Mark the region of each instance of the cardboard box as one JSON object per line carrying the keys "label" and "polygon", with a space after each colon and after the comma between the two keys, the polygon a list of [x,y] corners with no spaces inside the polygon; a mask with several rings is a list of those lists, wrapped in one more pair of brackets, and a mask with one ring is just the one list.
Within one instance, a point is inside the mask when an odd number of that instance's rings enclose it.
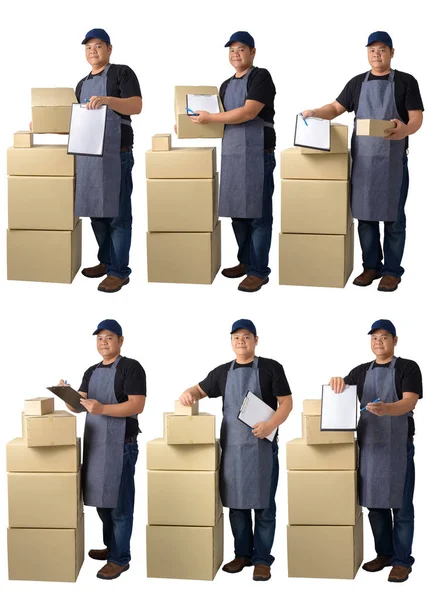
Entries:
{"label": "cardboard box", "polygon": [[61,283],[71,283],[81,266],[82,236],[82,223],[80,219],[73,231],[7,230],[7,280],[31,281]]}
{"label": "cardboard box", "polygon": [[200,284],[212,284],[221,265],[221,222],[219,221],[212,233],[147,233],[147,246],[148,282]]}
{"label": "cardboard box", "polygon": [[30,131],[19,131],[14,134],[14,148],[29,148],[33,146],[33,133]]}
{"label": "cardboard box", "polygon": [[167,151],[171,150],[171,134],[155,134],[152,138],[152,151]]}
{"label": "cardboard box", "polygon": [[72,103],[78,103],[73,88],[33,88],[31,92],[32,116],[32,128],[34,133],[69,133],[71,117],[71,109]]}
{"label": "cardboard box", "polygon": [[204,580],[213,580],[223,561],[223,515],[221,515],[215,527],[147,526],[146,535],[147,577],[152,578],[162,578]]}
{"label": "cardboard box", "polygon": [[317,578],[348,579],[354,578],[363,560],[363,517],[361,514],[355,526],[287,526],[288,561],[288,577]]}
{"label": "cardboard box", "polygon": [[37,397],[39,398],[29,399],[24,401],[24,414],[30,416],[39,416],[50,413],[54,411],[54,397]]}
{"label": "cardboard box", "polygon": [[307,416],[321,416],[321,400],[304,400],[303,403],[303,414]]}
{"label": "cardboard box", "polygon": [[84,515],[82,515],[77,529],[7,529],[9,580],[45,581],[64,582],[75,582],[78,576],[84,560]]}
{"label": "cardboard box", "polygon": [[190,148],[173,148],[169,151],[158,151],[154,152],[150,150],[146,152],[146,177],[150,179],[212,179],[217,171],[216,164],[216,147],[203,148],[197,147]]}
{"label": "cardboard box", "polygon": [[79,471],[81,462],[81,441],[79,437],[75,446],[37,447],[28,448],[25,438],[17,438],[6,444],[6,468],[8,472],[45,472],[49,473],[64,472],[75,472]]}
{"label": "cardboard box", "polygon": [[176,399],[175,404],[174,415],[189,416],[194,416],[199,414],[199,403],[198,401],[194,403],[190,406],[183,406],[178,399],[177,401]]}
{"label": "cardboard box", "polygon": [[67,154],[67,145],[36,145],[30,148],[19,148],[9,147],[7,150],[7,175],[22,176],[56,176],[73,177],[75,174],[75,164],[74,155]]}
{"label": "cardboard box", "polygon": [[28,447],[49,446],[64,446],[77,444],[76,431],[76,417],[67,411],[55,411],[52,413],[41,416],[27,416],[23,414],[23,435]]}
{"label": "cardboard box", "polygon": [[351,444],[354,442],[355,436],[353,431],[321,431],[320,427],[321,425],[321,416],[312,416],[302,415],[302,434],[305,444],[309,445],[326,444]]}
{"label": "cardboard box", "polygon": [[286,233],[340,234],[345,235],[352,223],[352,217],[350,205],[350,185],[348,181],[283,179],[281,183],[281,232]]}
{"label": "cardboard box", "polygon": [[214,444],[216,440],[215,431],[215,416],[207,413],[201,413],[196,416],[180,416],[167,414],[165,418],[165,432],[164,436],[167,444]]}
{"label": "cardboard box", "polygon": [[177,130],[177,136],[179,139],[202,138],[222,138],[224,133],[224,125],[219,123],[210,123],[201,125],[193,123],[186,110],[187,104],[187,94],[196,94],[217,95],[220,113],[224,111],[218,92],[218,88],[214,86],[175,86],[175,115]]}
{"label": "cardboard box", "polygon": [[281,152],[281,179],[324,180],[349,180],[349,159],[348,154],[335,154],[325,153],[317,155],[311,154],[302,154],[300,148],[292,147]]}
{"label": "cardboard box", "polygon": [[82,498],[79,472],[75,473],[28,473],[8,472],[9,528],[50,528],[67,529],[77,528],[80,517],[83,512]]}
{"label": "cardboard box", "polygon": [[331,287],[344,288],[353,270],[354,254],[354,227],[353,224],[346,235],[290,234],[279,234],[279,284],[284,285]]}
{"label": "cardboard box", "polygon": [[73,231],[79,219],[74,214],[74,197],[75,181],[74,177],[8,176],[8,206],[9,228],[14,229],[47,230],[60,230]]}
{"label": "cardboard box", "polygon": [[318,150],[310,148],[301,148],[302,154],[340,154],[348,152],[348,127],[345,125],[337,123],[331,123],[331,146],[330,151]]}
{"label": "cardboard box", "polygon": [[214,471],[218,469],[220,461],[220,450],[219,439],[213,444],[183,445],[178,444],[172,445],[168,445],[163,437],[148,442],[146,447],[147,469],[152,471],[156,470],[169,471]]}
{"label": "cardboard box", "polygon": [[213,179],[147,179],[147,188],[148,230],[152,232],[212,232],[218,221],[218,172]]}
{"label": "cardboard box", "polygon": [[287,470],[305,471],[306,470],[314,471],[343,470],[356,470],[358,453],[357,446],[357,442],[345,444],[335,444],[307,445],[303,439],[299,438],[290,441],[286,443]]}
{"label": "cardboard box", "polygon": [[386,134],[385,131],[387,130],[391,130],[396,128],[396,124],[388,120],[362,119],[356,119],[356,136],[369,136],[380,137],[384,138]]}

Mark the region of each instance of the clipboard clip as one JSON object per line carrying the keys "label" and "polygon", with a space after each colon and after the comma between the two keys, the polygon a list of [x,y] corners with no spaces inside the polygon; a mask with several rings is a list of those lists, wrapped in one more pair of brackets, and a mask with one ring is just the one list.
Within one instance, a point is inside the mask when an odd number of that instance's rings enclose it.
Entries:
{"label": "clipboard clip", "polygon": [[240,410],[240,413],[243,412],[249,400],[248,395],[246,395],[243,400]]}

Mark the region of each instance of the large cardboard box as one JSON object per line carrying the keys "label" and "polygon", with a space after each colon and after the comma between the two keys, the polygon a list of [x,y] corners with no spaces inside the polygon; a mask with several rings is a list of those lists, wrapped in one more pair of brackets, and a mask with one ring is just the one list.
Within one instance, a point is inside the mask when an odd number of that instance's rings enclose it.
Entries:
{"label": "large cardboard box", "polygon": [[148,282],[175,283],[200,284],[212,284],[221,265],[221,222],[219,221],[212,233],[147,233]]}
{"label": "large cardboard box", "polygon": [[283,179],[281,183],[281,232],[286,233],[305,233],[346,235],[352,223],[352,217],[350,205],[350,185],[348,181]]}
{"label": "large cardboard box", "polygon": [[32,399],[28,399],[24,401],[24,414],[30,416],[39,416],[50,413],[54,412],[54,397],[39,397]]}
{"label": "large cardboard box", "polygon": [[355,526],[287,526],[288,561],[288,577],[316,578],[354,579],[363,559],[363,518],[362,513]]}
{"label": "large cardboard box", "polygon": [[28,447],[25,438],[17,438],[6,444],[6,469],[10,472],[45,472],[49,473],[64,472],[76,472],[80,470],[81,452],[81,440],[77,437],[77,442],[75,446],[38,447]]}
{"label": "large cardboard box", "polygon": [[164,436],[166,440],[167,444],[214,444],[216,440],[215,433],[215,416],[207,413],[199,413],[199,415],[193,416],[183,416],[172,414],[166,414],[165,419],[165,431]]}
{"label": "large cardboard box", "polygon": [[79,219],[74,214],[74,191],[75,181],[74,177],[11,176],[10,176],[8,176],[8,206],[9,228],[14,229],[47,230],[66,230],[70,231],[74,229]]}
{"label": "large cardboard box", "polygon": [[14,148],[29,148],[33,146],[33,133],[30,131],[19,131],[14,134]]}
{"label": "large cardboard box", "polygon": [[292,147],[281,152],[281,179],[300,179],[304,180],[308,179],[323,180],[347,180],[349,177],[349,159],[348,154],[335,154],[325,153],[317,155],[311,154],[302,154],[300,148]]}
{"label": "large cardboard box", "polygon": [[175,415],[188,416],[194,416],[199,414],[199,401],[195,402],[190,406],[185,406],[181,404],[180,400],[176,400],[174,406],[174,413]]}
{"label": "large cardboard box", "polygon": [[361,136],[369,136],[380,137],[384,138],[386,134],[386,131],[396,128],[396,123],[386,120],[364,119],[356,119],[356,135]]}
{"label": "large cardboard box", "polygon": [[75,164],[74,155],[67,154],[67,145],[36,145],[30,148],[19,148],[9,147],[7,150],[7,175],[18,176],[56,176],[73,177],[75,174]]}
{"label": "large cardboard box", "polygon": [[32,116],[32,129],[34,133],[69,133],[70,128],[71,112],[72,104],[77,102],[74,90],[71,88],[33,88],[31,92]]}
{"label": "large cardboard box", "polygon": [[16,580],[66,582],[75,582],[78,576],[84,560],[84,515],[82,515],[77,529],[27,529],[23,528],[7,530],[9,580]]}
{"label": "large cardboard box", "polygon": [[321,416],[310,416],[302,414],[302,434],[305,444],[309,445],[326,444],[352,444],[355,438],[354,431],[321,431]]}
{"label": "large cardboard box", "polygon": [[288,471],[288,501],[289,525],[355,525],[362,508],[358,505],[357,490],[357,471],[347,470],[349,471]]}
{"label": "large cardboard box", "polygon": [[175,114],[177,130],[177,136],[179,139],[202,138],[222,138],[224,131],[224,125],[219,123],[210,123],[202,125],[197,124],[192,121],[186,109],[187,105],[187,94],[217,95],[218,103],[220,112],[225,112],[218,92],[218,88],[214,86],[175,86]]}
{"label": "large cardboard box", "polygon": [[76,429],[76,417],[67,411],[55,411],[47,415],[37,416],[27,416],[23,413],[23,436],[28,447],[51,446],[64,446],[77,444]]}
{"label": "large cardboard box", "polygon": [[220,456],[220,451],[219,440],[216,440],[215,444],[201,444],[195,445],[173,444],[175,445],[167,444],[165,439],[159,438],[148,442],[146,447],[147,467],[148,470],[178,471],[214,471],[219,468]]}
{"label": "large cardboard box", "polygon": [[190,148],[173,148],[168,151],[154,151],[150,150],[146,152],[146,177],[150,179],[199,179],[203,178],[212,179],[216,172],[216,147],[203,148],[197,147]]}
{"label": "large cardboard box", "polygon": [[352,225],[346,235],[291,234],[279,234],[279,284],[286,285],[329,287],[344,288],[353,270],[354,254],[354,226]]}
{"label": "large cardboard box", "polygon": [[80,219],[73,231],[7,230],[7,280],[31,281],[61,283],[72,283],[81,265],[82,239],[82,223]]}
{"label": "large cardboard box", "polygon": [[147,179],[147,188],[148,230],[152,232],[212,232],[218,221],[218,172],[213,179]]}
{"label": "large cardboard box", "polygon": [[78,473],[28,473],[8,472],[9,528],[77,528],[83,509],[79,470]]}
{"label": "large cardboard box", "polygon": [[304,400],[303,403],[303,414],[307,416],[321,416],[321,400]]}
{"label": "large cardboard box", "polygon": [[171,150],[171,134],[155,134],[152,138],[152,151],[167,151]]}
{"label": "large cardboard box", "polygon": [[215,527],[148,526],[146,532],[147,578],[162,578],[204,580],[213,580],[223,561],[223,515],[221,515]]}
{"label": "large cardboard box", "polygon": [[345,444],[333,444],[307,445],[303,439],[300,438],[289,441],[286,445],[287,469],[300,471],[309,470],[313,471],[342,470],[355,470],[357,467],[357,442]]}
{"label": "large cardboard box", "polygon": [[348,126],[342,124],[336,123],[331,123],[331,146],[330,151],[320,150],[309,148],[301,148],[302,154],[335,154],[340,153],[340,154],[348,152]]}

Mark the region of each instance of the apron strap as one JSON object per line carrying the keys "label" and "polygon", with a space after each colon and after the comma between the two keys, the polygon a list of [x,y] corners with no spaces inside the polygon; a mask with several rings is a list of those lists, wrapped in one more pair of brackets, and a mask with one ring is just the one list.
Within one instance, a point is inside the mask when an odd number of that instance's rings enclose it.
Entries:
{"label": "apron strap", "polygon": [[364,77],[364,82],[367,82],[370,74],[371,72],[372,71],[368,71],[366,74],[365,79]]}

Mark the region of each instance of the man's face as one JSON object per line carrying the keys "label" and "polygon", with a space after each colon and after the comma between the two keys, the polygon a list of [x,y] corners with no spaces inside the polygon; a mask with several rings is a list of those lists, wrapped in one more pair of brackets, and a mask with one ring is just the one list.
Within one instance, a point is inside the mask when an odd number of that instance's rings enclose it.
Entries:
{"label": "man's face", "polygon": [[112,332],[108,330],[101,330],[97,335],[97,349],[100,355],[105,359],[117,356],[120,352],[120,349],[123,343],[123,337],[119,337],[117,334]]}
{"label": "man's face", "polygon": [[395,347],[399,338],[393,337],[391,333],[383,329],[379,329],[374,331],[371,335],[371,348],[376,357],[382,358],[384,357],[393,356]]}
{"label": "man's face", "polygon": [[369,63],[372,68],[381,69],[388,69],[390,66],[391,60],[395,51],[384,44],[380,42],[376,42],[367,48],[368,58]]}
{"label": "man's face", "polygon": [[234,351],[237,356],[246,356],[254,354],[258,342],[258,338],[251,332],[245,329],[239,329],[233,333],[231,337],[232,347]]}
{"label": "man's face", "polygon": [[255,49],[248,46],[239,42],[233,42],[229,47],[229,60],[232,66],[237,70],[244,70],[252,66],[255,54]]}
{"label": "man's face", "polygon": [[111,55],[112,47],[111,45],[109,46],[103,41],[97,38],[92,38],[86,43],[85,48],[86,58],[89,63],[92,67],[96,67],[99,65],[107,64]]}

